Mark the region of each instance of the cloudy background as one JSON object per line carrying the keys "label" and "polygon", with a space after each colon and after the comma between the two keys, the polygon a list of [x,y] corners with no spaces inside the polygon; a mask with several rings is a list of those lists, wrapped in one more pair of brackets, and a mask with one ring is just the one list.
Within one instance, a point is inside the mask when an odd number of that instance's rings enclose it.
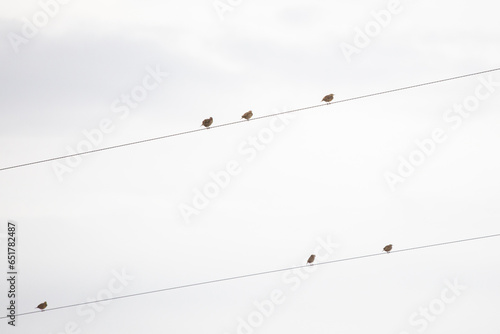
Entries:
{"label": "cloudy background", "polygon": [[[317,252],[319,262],[377,253],[390,242],[398,249],[499,233],[500,72],[298,112],[284,118],[267,118],[74,158],[0,171],[0,256],[6,273],[6,221],[18,222],[18,313],[30,312],[44,300],[52,308],[193,283],[305,264],[310,253]],[[54,7],[54,0],[29,1],[0,3],[0,168],[63,155],[89,145],[95,149],[199,128],[202,119],[213,116],[215,125],[236,121],[250,108],[256,117],[318,104],[324,95],[333,92],[338,100],[499,67],[500,38],[499,6],[491,1],[332,1],[118,1],[72,0]],[[489,239],[313,267],[312,272],[278,273],[117,300],[104,304],[55,310],[18,317],[15,329],[2,320],[1,333],[280,333],[498,333],[500,326],[499,239]],[[437,129],[443,139],[404,180],[391,187],[385,176],[398,173],[402,159],[418,155],[416,141],[429,140]],[[348,57],[342,50],[360,43],[359,31],[377,28],[374,12],[386,23]],[[8,305],[6,279],[0,280],[2,318]],[[221,186],[214,186],[213,175],[229,175]],[[471,112],[455,113],[453,107],[466,103]],[[142,101],[123,102],[134,93]],[[268,312],[255,306],[267,300]],[[84,133],[92,133],[95,144],[89,143]],[[161,71],[156,82],[150,72]],[[28,28],[36,19],[40,27]]]}

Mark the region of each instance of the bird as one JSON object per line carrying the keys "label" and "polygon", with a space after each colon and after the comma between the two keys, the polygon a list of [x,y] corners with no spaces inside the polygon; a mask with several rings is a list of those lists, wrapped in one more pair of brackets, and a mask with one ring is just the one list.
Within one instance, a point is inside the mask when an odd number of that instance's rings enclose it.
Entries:
{"label": "bird", "polygon": [[314,254],[310,255],[310,256],[307,261],[307,264],[311,264],[313,263],[315,259],[315,255]]}
{"label": "bird", "polygon": [[323,98],[322,103],[323,101],[326,102],[331,102],[333,100],[334,96],[334,94],[330,94],[328,95],[327,95]]}
{"label": "bird", "polygon": [[38,305],[37,308],[43,311],[47,306],[47,302],[45,300],[45,302]]}
{"label": "bird", "polygon": [[382,249],[388,253],[392,250],[392,244],[388,244],[390,245],[387,245]]}
{"label": "bird", "polygon": [[210,118],[203,120],[202,125],[200,126],[205,126],[207,128],[213,123],[213,119],[211,116]]}
{"label": "bird", "polygon": [[241,118],[243,118],[247,120],[247,121],[253,116],[253,112],[251,110],[243,114]]}

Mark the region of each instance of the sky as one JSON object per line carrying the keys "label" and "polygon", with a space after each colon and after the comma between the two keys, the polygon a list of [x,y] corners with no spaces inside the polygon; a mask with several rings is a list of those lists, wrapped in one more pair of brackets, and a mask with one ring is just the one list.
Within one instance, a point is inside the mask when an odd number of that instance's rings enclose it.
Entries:
{"label": "sky", "polygon": [[[319,104],[324,95],[334,93],[336,101],[500,67],[500,24],[497,4],[491,1],[386,1],[281,1],[208,0],[204,1],[28,0],[0,4],[0,168],[198,129],[193,133],[105,151],[0,171],[0,254],[2,271],[7,279],[8,222],[16,223],[16,313],[34,312],[37,305],[47,300],[47,311],[15,317],[15,327],[6,320],[10,286],[6,278],[0,281],[1,333],[210,333],[214,334],[321,333],[498,333],[500,326],[500,270],[498,237],[400,252],[409,248],[500,233],[500,158],[500,71],[492,72],[386,94],[210,129],[199,128],[203,118],[214,117],[213,126],[238,121],[242,114],[252,109],[254,118]],[[305,265],[311,253],[318,263],[375,254],[369,257],[64,308],[55,308],[219,279]],[[394,252],[385,254],[381,248],[392,243]]]}

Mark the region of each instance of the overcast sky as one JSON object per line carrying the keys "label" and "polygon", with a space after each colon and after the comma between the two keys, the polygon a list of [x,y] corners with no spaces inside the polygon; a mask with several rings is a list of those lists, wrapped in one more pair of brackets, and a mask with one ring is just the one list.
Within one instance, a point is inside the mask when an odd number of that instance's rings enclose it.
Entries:
{"label": "overcast sky", "polygon": [[[47,301],[47,311],[17,317],[15,329],[1,318],[1,333],[209,333],[213,334],[320,333],[498,333],[500,326],[500,242],[494,238],[384,255],[382,247],[393,243],[394,251],[424,245],[500,233],[500,156],[500,72],[494,72],[447,82],[209,130],[88,155],[0,171],[0,265],[7,275],[7,221],[17,222],[17,313],[33,312],[38,304]],[[0,168],[199,128],[203,119],[213,116],[215,125],[236,121],[249,109],[256,117],[319,104],[325,94],[335,93],[334,101],[500,67],[500,35],[499,6],[490,0],[398,1],[246,1],[242,0],[168,1],[25,0],[0,2]],[[252,273],[303,265],[314,252],[317,263],[376,253],[383,255],[247,278],[57,310],[51,308]],[[7,280],[0,280],[2,318],[9,304]]]}

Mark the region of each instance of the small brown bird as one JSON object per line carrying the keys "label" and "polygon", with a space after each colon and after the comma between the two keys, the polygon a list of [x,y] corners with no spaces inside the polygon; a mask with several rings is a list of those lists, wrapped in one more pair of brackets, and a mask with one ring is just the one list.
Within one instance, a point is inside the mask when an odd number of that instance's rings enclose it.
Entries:
{"label": "small brown bird", "polygon": [[386,246],[382,249],[388,253],[392,250],[392,244],[390,244]]}
{"label": "small brown bird", "polygon": [[37,308],[43,311],[47,306],[47,302],[45,300],[45,302],[38,305]]}
{"label": "small brown bird", "polygon": [[241,118],[243,118],[247,120],[248,121],[253,115],[252,111],[251,110],[243,114]]}
{"label": "small brown bird", "polygon": [[315,255],[314,254],[310,255],[310,256],[307,261],[307,264],[311,264],[313,263],[315,259]]}
{"label": "small brown bird", "polygon": [[200,126],[205,126],[207,128],[213,123],[213,119],[211,116],[210,118],[203,120],[202,125]]}
{"label": "small brown bird", "polygon": [[322,102],[325,101],[323,102],[327,102],[327,103],[332,101],[334,97],[334,94],[330,94],[328,95],[327,95],[323,98]]}

